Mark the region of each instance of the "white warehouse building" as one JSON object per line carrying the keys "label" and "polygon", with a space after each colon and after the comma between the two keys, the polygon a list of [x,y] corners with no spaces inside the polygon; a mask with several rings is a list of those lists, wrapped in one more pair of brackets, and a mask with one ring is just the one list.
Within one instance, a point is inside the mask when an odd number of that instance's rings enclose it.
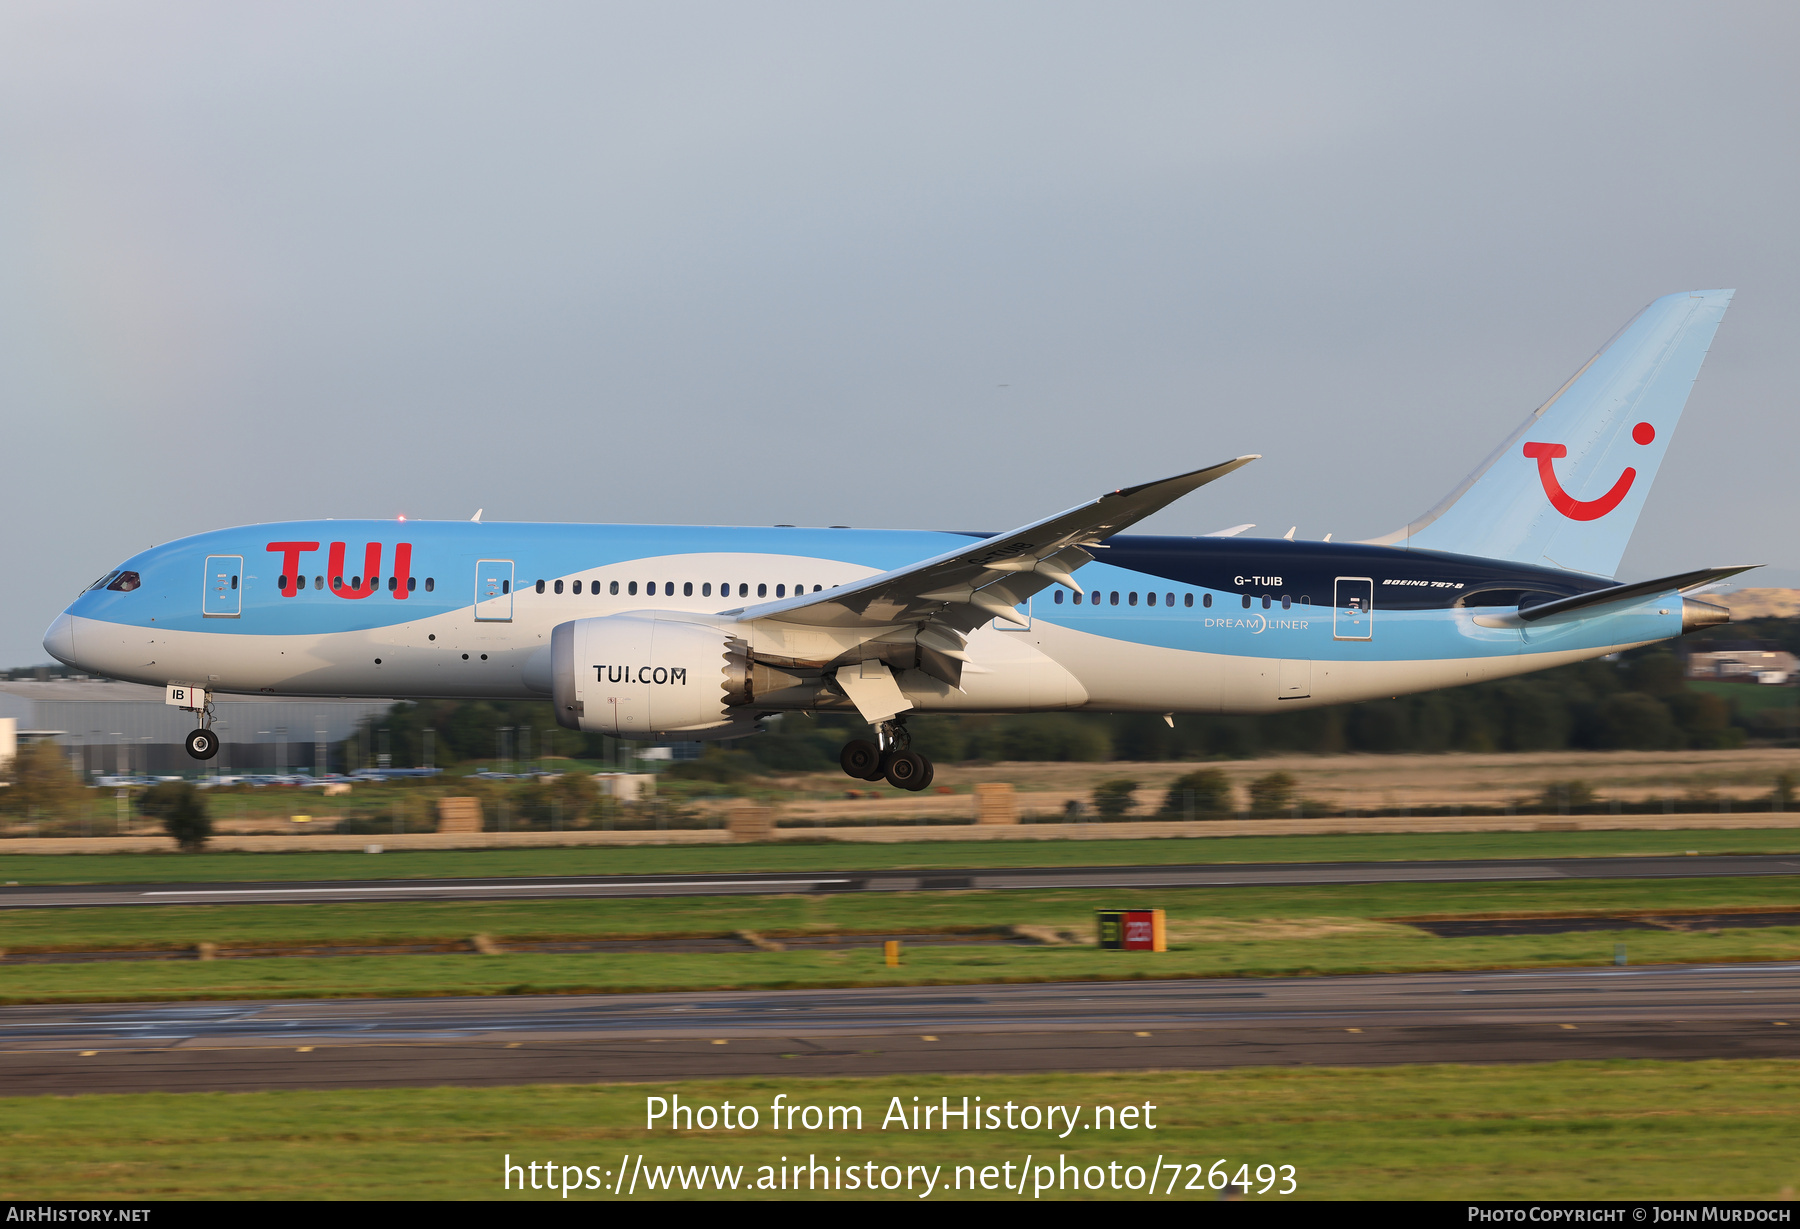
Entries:
{"label": "white warehouse building", "polygon": [[[203,768],[214,772],[344,769],[343,763],[327,764],[330,746],[352,736],[365,718],[386,713],[393,701],[328,700],[294,697],[214,697],[214,727],[222,743],[217,757],[203,764],[187,755],[183,739],[197,724],[195,714],[167,705],[162,689],[128,683],[80,679],[55,679],[46,681],[0,681],[0,744],[4,744],[8,725],[20,743],[51,739],[63,746],[85,776],[192,773]],[[0,759],[10,758],[11,748],[0,746]]]}

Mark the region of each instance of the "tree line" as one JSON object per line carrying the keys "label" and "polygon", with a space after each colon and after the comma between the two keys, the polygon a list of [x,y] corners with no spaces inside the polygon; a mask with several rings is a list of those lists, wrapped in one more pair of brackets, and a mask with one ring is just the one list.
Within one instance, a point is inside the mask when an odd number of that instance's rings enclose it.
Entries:
{"label": "tree line", "polygon": [[[1178,714],[1172,728],[1157,714],[919,715],[908,721],[915,749],[938,761],[1151,761],[1240,759],[1275,753],[1391,753],[1721,749],[1793,737],[1790,717],[1771,722],[1769,712],[1739,713],[1733,700],[1690,686],[1681,657],[1659,646],[1514,678],[1388,699],[1257,716]],[[373,718],[339,751],[341,764],[373,764],[384,749],[393,765],[423,764],[429,739],[433,761],[442,766],[497,759],[504,747],[515,762],[549,756],[610,761],[618,754],[612,739],[560,729],[548,702],[436,701],[397,704],[384,716]],[[756,771],[820,771],[834,767],[842,743],[867,731],[852,713],[787,714],[772,723],[770,732],[735,740],[709,754],[710,767],[686,770],[697,775],[741,775]],[[1703,649],[1705,639],[1762,638],[1800,652],[1800,620],[1765,620],[1686,639],[1690,648]]]}

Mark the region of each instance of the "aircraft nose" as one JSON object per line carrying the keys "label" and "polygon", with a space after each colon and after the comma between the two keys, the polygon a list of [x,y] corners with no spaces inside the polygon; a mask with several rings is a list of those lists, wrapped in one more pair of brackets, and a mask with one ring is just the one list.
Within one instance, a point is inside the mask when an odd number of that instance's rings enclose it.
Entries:
{"label": "aircraft nose", "polygon": [[73,665],[75,654],[74,619],[66,612],[57,616],[48,629],[43,640],[44,647],[52,657],[68,665]]}

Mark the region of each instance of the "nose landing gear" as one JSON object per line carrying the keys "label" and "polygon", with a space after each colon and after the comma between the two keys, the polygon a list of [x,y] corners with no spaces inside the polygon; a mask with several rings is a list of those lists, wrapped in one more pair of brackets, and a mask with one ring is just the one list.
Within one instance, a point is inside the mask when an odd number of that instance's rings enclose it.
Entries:
{"label": "nose landing gear", "polygon": [[189,755],[196,760],[211,760],[219,750],[219,739],[211,728],[213,717],[213,707],[210,694],[202,689],[171,685],[168,690],[168,702],[188,711],[197,713],[201,725],[186,737],[185,746]]}
{"label": "nose landing gear", "polygon": [[849,742],[840,752],[840,765],[847,776],[860,780],[875,781],[884,779],[897,788],[918,792],[927,788],[934,778],[934,767],[929,759],[910,750],[910,737],[902,717],[877,724],[876,729],[878,743],[860,739]]}

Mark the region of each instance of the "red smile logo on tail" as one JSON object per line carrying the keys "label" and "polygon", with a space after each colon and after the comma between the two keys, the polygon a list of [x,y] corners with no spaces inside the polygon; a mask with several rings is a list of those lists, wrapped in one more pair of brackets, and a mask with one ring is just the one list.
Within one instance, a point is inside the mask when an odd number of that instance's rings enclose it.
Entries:
{"label": "red smile logo on tail", "polygon": [[[1567,448],[1559,444],[1526,442],[1523,448],[1523,456],[1537,460],[1539,478],[1552,505],[1567,518],[1582,521],[1595,520],[1613,511],[1633,486],[1637,471],[1627,466],[1611,489],[1595,500],[1583,501],[1575,499],[1564,490],[1554,470],[1554,460],[1567,455]],[[1647,422],[1640,422],[1633,428],[1632,437],[1638,445],[1647,445],[1655,439],[1655,428]]]}

